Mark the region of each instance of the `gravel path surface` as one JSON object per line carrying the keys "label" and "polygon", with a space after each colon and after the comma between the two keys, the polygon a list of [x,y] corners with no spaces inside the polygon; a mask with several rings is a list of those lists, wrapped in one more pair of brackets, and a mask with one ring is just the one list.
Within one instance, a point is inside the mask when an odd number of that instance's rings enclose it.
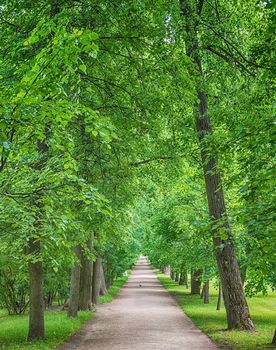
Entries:
{"label": "gravel path surface", "polygon": [[153,349],[164,350],[217,350],[218,348],[197,328],[193,324],[188,317],[184,315],[180,308],[175,301],[164,288],[160,283],[152,269],[147,262],[145,258],[141,258],[138,262],[131,276],[116,298],[112,303],[99,306],[95,317],[90,321],[76,334],[69,339],[63,346],[58,349],[63,350],[149,350]]}

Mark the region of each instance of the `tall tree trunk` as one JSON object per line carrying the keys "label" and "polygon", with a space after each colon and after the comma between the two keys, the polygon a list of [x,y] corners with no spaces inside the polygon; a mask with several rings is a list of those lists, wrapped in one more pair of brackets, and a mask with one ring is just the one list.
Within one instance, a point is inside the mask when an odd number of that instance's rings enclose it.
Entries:
{"label": "tall tree trunk", "polygon": [[99,255],[93,265],[93,275],[92,294],[92,303],[96,305],[98,304],[98,300],[100,292],[101,278],[101,269],[102,259]]}
{"label": "tall tree trunk", "polygon": [[108,291],[106,285],[104,271],[102,262],[101,261],[100,268],[100,295],[104,295],[108,294]]}
{"label": "tall tree trunk", "polygon": [[184,281],[183,272],[180,273],[179,281],[179,285],[184,285]]}
{"label": "tall tree trunk", "polygon": [[179,274],[177,271],[175,274],[175,280],[174,278],[175,282],[179,282]]}
{"label": "tall tree trunk", "polygon": [[[44,213],[43,206],[41,199],[42,194],[36,196],[34,195],[32,199],[34,207],[37,207],[36,220],[35,227],[36,225],[36,237],[31,237],[28,242],[28,253],[37,258],[35,262],[32,257],[28,264],[30,285],[30,303],[29,322],[28,341],[38,340],[44,340],[45,336],[44,319],[43,285],[43,271],[42,262],[39,260],[41,252],[40,231],[42,226],[41,219]],[[37,161],[34,165],[34,169],[41,171],[46,166],[49,148],[47,141],[50,131],[50,125],[45,125],[45,138],[37,143],[37,149],[39,157]],[[55,2],[52,1],[50,9],[50,16],[53,17],[59,12],[59,8]],[[53,39],[53,32],[50,32],[49,39]]]}
{"label": "tall tree trunk", "polygon": [[170,277],[173,281],[175,278],[175,273],[173,269],[171,267],[170,272]]}
{"label": "tall tree trunk", "polygon": [[185,271],[184,276],[184,284],[188,290],[189,287],[188,279],[188,275],[187,271]]}
{"label": "tall tree trunk", "polygon": [[[201,150],[201,154],[208,202],[209,212],[213,225],[212,231],[217,263],[221,281],[224,300],[227,316],[228,329],[242,329],[254,331],[255,329],[249,313],[249,309],[245,298],[242,284],[229,223],[227,216],[223,190],[220,175],[218,169],[218,161],[214,151],[215,145],[211,141],[212,130],[210,119],[208,114],[207,97],[202,87],[204,86],[204,77],[198,43],[197,22],[196,18],[200,17],[203,8],[204,0],[200,0],[196,9],[192,8],[190,0],[180,0],[181,12],[185,19],[186,39],[186,54],[191,58],[198,70],[197,85],[197,97],[199,101],[195,115],[197,132]],[[226,238],[222,238],[222,232]],[[212,149],[211,155],[209,150]]]}
{"label": "tall tree trunk", "polygon": [[88,254],[92,252],[92,239],[90,239],[86,241],[87,253],[83,247],[82,250],[81,265],[80,276],[80,280],[79,303],[79,310],[91,310],[92,288],[92,272],[93,264],[91,259],[92,258],[87,255],[88,252]]}
{"label": "tall tree trunk", "polygon": [[204,293],[203,297],[204,301],[204,304],[209,304],[209,280],[207,280],[204,284]]}
{"label": "tall tree trunk", "polygon": [[71,273],[70,292],[68,314],[69,317],[76,317],[78,312],[79,301],[80,281],[81,258],[82,254],[81,247],[80,245],[77,245],[74,250],[77,259],[74,263],[72,267]]}
{"label": "tall tree trunk", "polygon": [[[250,242],[249,244],[250,238],[254,233],[254,225],[249,219],[248,226],[248,235],[247,240],[245,246],[245,250],[246,256],[245,260],[241,269],[241,273],[242,285],[244,286],[246,279],[248,265],[248,261],[251,249],[250,246]],[[251,185],[254,180],[250,177],[250,183],[249,190],[250,192],[248,201],[247,206],[252,207],[254,207],[255,202],[256,198],[255,188]],[[251,175],[252,170],[251,170],[250,175]]]}
{"label": "tall tree trunk", "polygon": [[[36,232],[28,241],[28,245],[27,250],[31,256],[28,265],[30,289],[30,298],[29,303],[30,307],[29,318],[29,330],[27,340],[32,341],[37,339],[42,340],[45,338],[44,321],[44,304],[43,281],[43,268],[41,258],[41,239],[42,219],[44,212],[42,201],[41,201],[43,194],[39,194],[37,195],[33,195],[31,199],[31,205],[36,208],[35,217],[35,222]],[[48,148],[46,139],[38,144],[38,152],[40,157],[33,167],[37,170],[42,170],[46,164]],[[48,132],[48,128],[47,128],[46,135]]]}
{"label": "tall tree trunk", "polygon": [[29,252],[33,258],[28,263],[30,283],[30,298],[29,325],[28,340],[31,341],[38,339],[43,341],[45,337],[44,330],[44,313],[43,290],[43,275],[42,262],[38,260],[40,253],[40,240],[36,238],[31,238],[29,242]]}
{"label": "tall tree trunk", "polygon": [[217,305],[216,310],[218,310],[218,312],[221,308],[222,297],[222,293],[221,282],[219,282],[219,289],[218,294]]}
{"label": "tall tree trunk", "polygon": [[276,330],[275,328],[274,335],[272,340],[272,344],[276,344]]}
{"label": "tall tree trunk", "polygon": [[196,294],[200,295],[200,287],[201,283],[200,279],[202,274],[202,271],[200,270],[194,270],[196,271],[192,271],[191,276],[191,294]]}
{"label": "tall tree trunk", "polygon": [[[33,194],[30,205],[36,208],[35,217],[35,227],[36,229],[35,236],[29,237],[27,250],[31,256],[28,265],[30,289],[30,299],[29,303],[30,307],[29,318],[29,330],[27,340],[32,341],[37,339],[41,340],[45,339],[44,319],[44,306],[43,283],[43,268],[41,260],[41,240],[42,218],[44,214],[44,209],[42,201],[43,193]],[[47,157],[49,149],[47,142],[50,130],[49,126],[46,124],[45,131],[45,139],[39,142],[38,141],[37,149],[39,157],[32,167],[37,171],[42,171],[47,163]]]}
{"label": "tall tree trunk", "polygon": [[[207,100],[206,95],[202,92],[198,92],[198,96],[200,103],[197,115],[196,123],[201,149],[202,162],[204,170],[207,196],[210,216],[213,223],[213,242],[216,248],[215,251],[221,282],[227,317],[228,328],[233,329],[235,328],[240,329],[255,330],[253,323],[250,317],[249,310],[244,294],[243,287],[230,228],[229,222],[227,217],[223,191],[220,176],[217,167],[217,157],[209,155],[206,146],[205,137],[212,134],[211,124],[207,112]],[[227,237],[225,240],[221,238],[222,230]]]}
{"label": "tall tree trunk", "polygon": [[247,270],[247,265],[245,265],[241,267],[240,270],[242,285],[244,286],[246,278]]}
{"label": "tall tree trunk", "polygon": [[203,285],[200,295],[200,298],[203,299],[204,295],[205,285]]}
{"label": "tall tree trunk", "polygon": [[106,281],[106,287],[109,288],[113,283],[113,279],[112,278],[108,278]]}

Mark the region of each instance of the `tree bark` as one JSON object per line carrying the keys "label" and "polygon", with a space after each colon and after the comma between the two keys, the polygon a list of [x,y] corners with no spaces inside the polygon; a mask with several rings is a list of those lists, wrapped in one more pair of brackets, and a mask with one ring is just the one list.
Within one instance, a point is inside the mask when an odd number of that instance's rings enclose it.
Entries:
{"label": "tree bark", "polygon": [[92,272],[93,264],[91,258],[92,257],[87,256],[87,253],[89,254],[92,252],[92,239],[88,239],[86,243],[87,252],[86,252],[84,248],[82,248],[81,264],[80,275],[80,280],[79,303],[79,310],[91,310],[92,288]]}
{"label": "tree bark", "polygon": [[29,242],[29,253],[32,254],[32,260],[29,261],[28,266],[29,270],[30,286],[30,300],[29,323],[28,341],[39,340],[44,340],[45,336],[44,331],[44,313],[43,290],[43,275],[42,262],[38,260],[40,253],[40,240],[35,238],[31,238]]}
{"label": "tree bark", "polygon": [[198,8],[194,9],[189,0],[179,0],[181,8],[181,13],[185,19],[186,41],[186,54],[190,57],[197,68],[198,72],[196,89],[199,102],[195,110],[195,120],[197,133],[201,150],[201,156],[205,180],[205,184],[209,210],[209,214],[212,222],[213,244],[214,242],[217,263],[221,281],[224,300],[227,316],[228,329],[241,329],[254,331],[255,329],[249,313],[249,309],[245,298],[242,284],[229,223],[227,216],[221,178],[218,169],[218,161],[215,150],[215,146],[212,140],[212,131],[210,119],[208,113],[207,96],[203,89],[204,77],[198,43],[197,22],[196,18],[200,17],[204,2],[200,0]]}
{"label": "tree bark", "polygon": [[244,286],[246,278],[247,271],[247,267],[245,264],[244,266],[240,268],[240,270],[242,285]]}
{"label": "tree bark", "polygon": [[173,281],[175,278],[175,273],[173,269],[171,268],[170,273],[170,277]]}
{"label": "tree bark", "polygon": [[200,294],[200,297],[202,300],[204,296],[204,292],[205,286],[204,284]]}
{"label": "tree bark", "polygon": [[76,317],[78,312],[79,301],[80,283],[80,273],[81,265],[80,267],[82,253],[80,245],[77,245],[74,250],[75,255],[77,259],[74,263],[72,267],[71,273],[70,292],[68,314],[69,317]]}
{"label": "tree bark", "polygon": [[276,344],[276,330],[275,328],[274,335],[272,340],[272,344]]}
{"label": "tree bark", "polygon": [[[42,217],[44,213],[44,209],[41,200],[42,194],[37,195],[33,195],[31,199],[31,206],[36,207],[35,218],[35,222],[36,232],[35,237],[31,236],[29,240],[27,249],[31,257],[28,263],[30,290],[30,298],[29,302],[30,306],[29,319],[29,330],[27,339],[30,341],[37,340],[44,340],[45,336],[44,323],[44,302],[43,279],[43,268],[41,258],[41,239]],[[45,155],[48,151],[46,139],[38,144],[38,152],[40,156],[34,167],[37,170],[42,170],[47,161],[47,157]]]}
{"label": "tree bark", "polygon": [[200,287],[201,283],[200,279],[202,274],[202,271],[200,270],[194,270],[196,271],[192,271],[191,276],[191,294],[196,294],[200,295]]}
{"label": "tree bark", "polygon": [[113,284],[113,279],[112,278],[108,278],[106,281],[106,285],[107,289]]}
{"label": "tree bark", "polygon": [[[248,225],[248,235],[247,240],[245,245],[245,249],[246,257],[242,267],[240,270],[241,270],[241,274],[242,284],[244,286],[246,280],[248,264],[247,260],[248,260],[250,253],[251,250],[249,242],[250,236],[252,236],[254,233],[254,226],[249,220]],[[249,206],[253,207],[254,206],[255,198],[255,190],[250,184],[250,193]]]}
{"label": "tree bark", "polygon": [[99,294],[100,294],[101,276],[101,269],[102,259],[99,255],[93,265],[93,275],[92,294],[92,303],[96,305],[98,304]]}
{"label": "tree bark", "polygon": [[187,271],[185,271],[184,276],[184,284],[188,290],[189,287],[188,280],[188,276]]}
{"label": "tree bark", "polygon": [[106,285],[104,271],[102,262],[101,261],[100,268],[100,295],[104,295],[108,294],[108,291]]}
{"label": "tree bark", "polygon": [[184,285],[184,283],[183,272],[180,273],[179,281],[179,285]]}
{"label": "tree bark", "polygon": [[[217,168],[217,157],[208,154],[205,138],[212,135],[210,120],[207,113],[207,99],[205,93],[198,91],[198,97],[200,102],[196,120],[196,124],[199,140],[201,147],[201,154],[205,178],[206,190],[210,217],[213,224],[213,241],[215,248],[215,252],[221,281],[224,300],[227,316],[228,329],[244,329],[253,331],[255,328],[249,314],[249,309],[244,294],[243,287],[230,228],[229,222],[227,216],[224,197],[220,175]],[[225,238],[221,239],[221,232],[223,232]]]}
{"label": "tree bark", "polygon": [[[31,198],[31,205],[36,208],[35,217],[35,224],[36,232],[35,237],[31,236],[28,242],[27,250],[31,256],[28,264],[30,288],[30,297],[29,328],[27,340],[31,341],[36,340],[44,340],[45,336],[44,321],[44,306],[43,283],[43,270],[41,258],[41,243],[40,232],[42,228],[42,218],[44,214],[44,209],[42,201],[43,193],[38,194],[33,194]],[[45,139],[37,143],[37,149],[39,156],[33,167],[37,171],[42,171],[47,163],[47,156],[49,149],[47,142],[50,130],[49,126],[45,125]]]}
{"label": "tree bark", "polygon": [[219,282],[219,289],[218,294],[217,305],[216,310],[218,310],[218,312],[221,308],[222,297],[222,293],[221,282]]}
{"label": "tree bark", "polygon": [[179,274],[177,271],[175,274],[175,280],[174,278],[175,282],[179,282]]}
{"label": "tree bark", "polygon": [[[28,243],[28,249],[32,257],[28,264],[30,285],[30,301],[29,324],[28,339],[29,341],[38,340],[44,340],[45,336],[44,319],[43,283],[43,269],[40,255],[41,251],[40,246],[40,242],[41,218],[43,214],[43,205],[40,198],[43,194],[36,196],[35,194],[32,199],[33,205],[37,207],[38,211],[35,216],[37,216],[35,225],[36,227],[36,237],[31,237]],[[37,143],[37,149],[39,156],[38,160],[34,165],[34,169],[41,171],[46,165],[49,148],[47,141],[50,131],[50,127],[47,123],[45,126],[45,138]],[[50,16],[53,17],[59,12],[59,8],[56,3],[52,2],[50,10]],[[50,32],[49,37],[50,41],[53,37],[53,32]],[[35,256],[36,262],[34,259]]]}
{"label": "tree bark", "polygon": [[204,293],[203,297],[204,301],[204,304],[209,304],[209,280],[207,280],[204,284]]}

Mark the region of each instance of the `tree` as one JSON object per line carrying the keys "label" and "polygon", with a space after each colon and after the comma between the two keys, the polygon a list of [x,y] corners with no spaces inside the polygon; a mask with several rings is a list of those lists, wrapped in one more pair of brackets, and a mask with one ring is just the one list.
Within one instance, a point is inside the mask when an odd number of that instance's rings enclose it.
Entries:
{"label": "tree", "polygon": [[[236,328],[241,329],[254,330],[254,326],[249,313],[249,309],[244,295],[241,278],[231,234],[229,222],[227,217],[223,190],[220,176],[218,170],[218,161],[214,151],[214,147],[210,141],[212,134],[211,122],[208,113],[207,96],[203,89],[204,76],[199,48],[198,25],[197,16],[201,16],[203,9],[204,1],[199,1],[196,5],[192,2],[181,0],[180,3],[182,15],[185,19],[186,41],[186,52],[196,67],[197,71],[196,84],[197,96],[199,103],[196,107],[195,115],[197,131],[201,149],[201,155],[205,179],[210,217],[213,223],[213,241],[216,248],[216,256],[221,280],[224,299],[227,315],[228,329]],[[213,149],[211,154],[209,148]]]}

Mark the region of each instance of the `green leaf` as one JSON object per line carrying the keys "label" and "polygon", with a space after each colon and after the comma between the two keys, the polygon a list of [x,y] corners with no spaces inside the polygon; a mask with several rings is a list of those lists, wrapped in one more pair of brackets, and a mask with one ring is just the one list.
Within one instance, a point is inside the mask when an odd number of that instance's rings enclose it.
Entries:
{"label": "green leaf", "polygon": [[3,147],[4,148],[10,150],[10,143],[7,141],[5,141],[2,143]]}
{"label": "green leaf", "polygon": [[87,73],[87,69],[86,65],[82,64],[79,66],[79,69],[86,74]]}

